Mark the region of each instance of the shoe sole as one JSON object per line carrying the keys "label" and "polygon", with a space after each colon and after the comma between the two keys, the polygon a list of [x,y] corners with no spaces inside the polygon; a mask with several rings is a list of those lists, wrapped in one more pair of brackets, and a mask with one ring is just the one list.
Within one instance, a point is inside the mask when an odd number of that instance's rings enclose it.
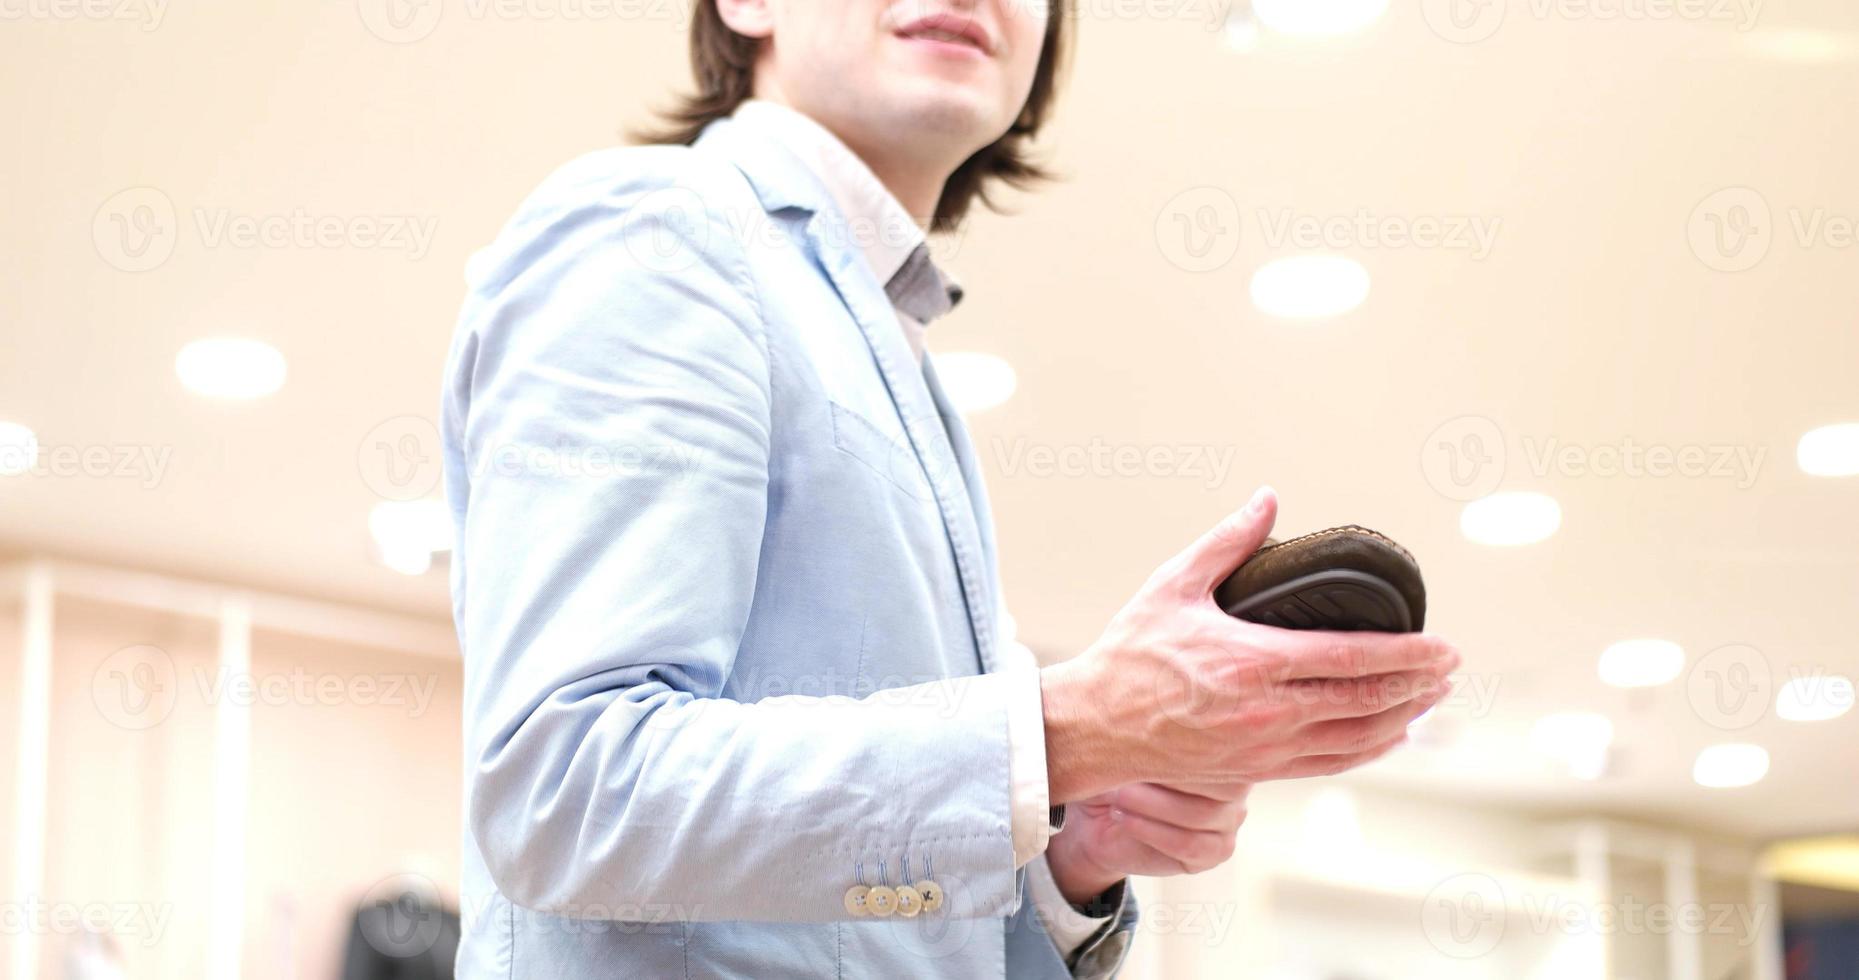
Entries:
{"label": "shoe sole", "polygon": [[1253,596],[1226,610],[1229,614],[1251,622],[1286,629],[1403,633],[1413,631],[1413,618],[1407,603],[1393,585],[1376,576],[1348,569],[1331,569],[1312,573]]}

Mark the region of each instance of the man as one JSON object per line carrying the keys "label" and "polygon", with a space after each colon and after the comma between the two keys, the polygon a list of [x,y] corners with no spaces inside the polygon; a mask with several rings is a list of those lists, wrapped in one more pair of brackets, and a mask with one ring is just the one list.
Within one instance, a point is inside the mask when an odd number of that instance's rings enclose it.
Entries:
{"label": "man", "polygon": [[699,88],[670,143],[597,152],[550,176],[473,266],[444,396],[447,482],[458,533],[452,588],[467,670],[466,919],[459,961],[463,977],[1108,977],[1120,966],[1138,914],[1125,877],[1203,871],[1230,856],[1251,783],[1339,772],[1384,754],[1440,695],[1458,654],[1434,637],[1293,633],[1237,622],[1214,607],[1210,590],[1269,534],[1277,503],[1267,490],[1155,573],[1088,652],[1042,671],[1003,633],[990,518],[972,444],[923,352],[926,328],[960,297],[929,260],[924,229],[952,229],[991,183],[1038,177],[1023,153],[1051,106],[1066,9],[1012,0],[701,0],[691,30]]}

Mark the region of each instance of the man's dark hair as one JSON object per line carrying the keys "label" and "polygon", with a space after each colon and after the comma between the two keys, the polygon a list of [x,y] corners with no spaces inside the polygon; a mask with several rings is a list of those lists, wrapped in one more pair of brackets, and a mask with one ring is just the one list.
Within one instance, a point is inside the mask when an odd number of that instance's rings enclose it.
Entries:
{"label": "man's dark hair", "polygon": [[[1057,75],[1067,50],[1070,0],[1049,0],[1048,20],[1041,55],[1026,104],[1007,133],[966,160],[947,181],[933,216],[932,229],[943,233],[957,229],[976,199],[993,208],[990,191],[995,180],[1022,188],[1054,176],[1030,157],[1030,143],[1052,111],[1056,95]],[[692,144],[711,121],[728,116],[751,95],[758,40],[736,33],[723,22],[715,0],[699,0],[694,9],[690,35],[690,53],[697,89],[665,113],[665,128],[637,135],[643,143]]]}

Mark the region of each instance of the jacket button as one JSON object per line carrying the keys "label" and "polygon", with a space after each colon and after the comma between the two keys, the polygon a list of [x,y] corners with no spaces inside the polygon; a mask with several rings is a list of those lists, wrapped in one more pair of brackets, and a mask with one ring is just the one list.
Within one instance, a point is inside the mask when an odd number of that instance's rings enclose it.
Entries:
{"label": "jacket button", "polygon": [[924,901],[922,896],[914,887],[907,885],[896,888],[896,914],[905,918],[913,918],[923,910]]}
{"label": "jacket button", "polygon": [[855,885],[847,890],[843,898],[844,907],[849,914],[856,917],[863,917],[871,914],[869,905],[868,896],[871,889],[862,885]]}
{"label": "jacket button", "polygon": [[912,887],[918,894],[922,901],[922,910],[926,912],[935,912],[942,908],[945,896],[942,887],[934,881],[929,879],[924,879],[915,883]]}
{"label": "jacket button", "polygon": [[889,917],[897,911],[897,894],[894,889],[884,886],[878,886],[870,889],[866,896],[866,901],[871,914],[875,917]]}

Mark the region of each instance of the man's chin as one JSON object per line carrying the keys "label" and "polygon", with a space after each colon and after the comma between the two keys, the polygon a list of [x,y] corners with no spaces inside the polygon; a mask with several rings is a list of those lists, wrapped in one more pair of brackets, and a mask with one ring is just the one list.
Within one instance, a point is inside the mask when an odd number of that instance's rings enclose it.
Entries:
{"label": "man's chin", "polygon": [[942,136],[974,142],[977,147],[986,145],[1009,125],[1000,119],[1000,112],[990,96],[950,84],[946,79],[918,78],[906,82],[891,105],[899,127],[906,127],[904,131]]}

